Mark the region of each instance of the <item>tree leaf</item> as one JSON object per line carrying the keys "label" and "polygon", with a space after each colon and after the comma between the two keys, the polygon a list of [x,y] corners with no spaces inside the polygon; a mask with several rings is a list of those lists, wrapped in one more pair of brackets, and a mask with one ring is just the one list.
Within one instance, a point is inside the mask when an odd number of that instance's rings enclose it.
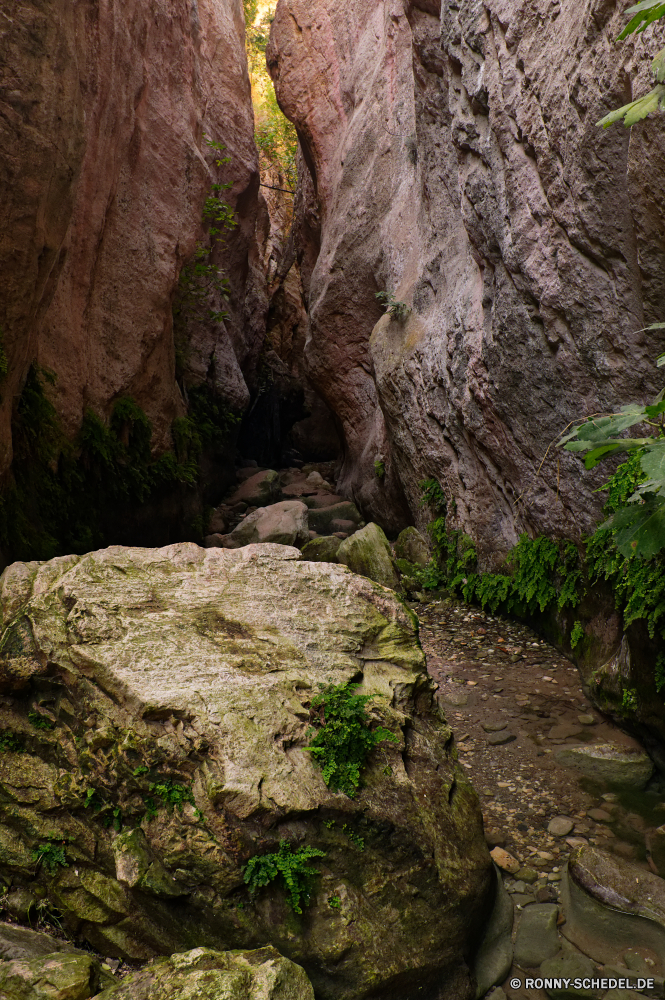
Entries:
{"label": "tree leaf", "polygon": [[607,128],[623,118],[625,127],[629,127],[643,119],[651,113],[656,111],[660,108],[665,109],[665,84],[659,83],[652,91],[640,98],[610,113],[595,124]]}
{"label": "tree leaf", "polygon": [[615,531],[615,542],[622,555],[626,558],[637,555],[647,558],[654,556],[665,547],[665,498],[654,496],[639,504],[633,504],[616,512],[611,519],[601,526]]}
{"label": "tree leaf", "polygon": [[659,490],[665,483],[665,439],[660,439],[647,447],[645,452],[641,457],[640,461],[643,471],[648,478],[651,484],[660,483]]}
{"label": "tree leaf", "polygon": [[628,8],[626,13],[635,15],[629,22],[618,37],[618,40],[623,40],[629,35],[636,31],[640,32],[645,30],[648,25],[654,21],[665,15],[665,3],[661,0],[643,0],[635,6]]}
{"label": "tree leaf", "polygon": [[[665,83],[665,48],[663,48],[655,57],[652,62],[651,67],[657,82],[661,83]],[[665,326],[665,324],[656,324],[656,326]]]}

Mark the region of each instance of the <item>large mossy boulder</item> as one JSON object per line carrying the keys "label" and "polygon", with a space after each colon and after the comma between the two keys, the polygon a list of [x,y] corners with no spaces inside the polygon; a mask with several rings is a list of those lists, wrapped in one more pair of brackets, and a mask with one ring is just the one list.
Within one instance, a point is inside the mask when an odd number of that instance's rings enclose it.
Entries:
{"label": "large mossy boulder", "polygon": [[230,534],[224,536],[222,547],[235,548],[258,543],[271,543],[292,546],[304,545],[309,539],[309,533],[307,516],[308,510],[304,503],[296,500],[288,500],[257,509],[245,517]]}
{"label": "large mossy boulder", "polygon": [[402,560],[416,566],[424,567],[430,562],[430,553],[429,548],[425,539],[415,527],[410,526],[404,529],[399,535],[395,543],[395,555],[398,560]]}
{"label": "large mossy boulder", "polygon": [[[229,550],[184,543],[160,549],[113,548],[43,563],[12,564],[0,578],[0,875],[15,886],[36,885],[71,934],[111,957],[141,960],[202,947],[222,951],[272,946],[305,969],[321,1000],[424,996],[460,1000],[474,996],[467,967],[492,903],[492,875],[476,796],[457,760],[452,735],[435,698],[411,613],[388,590],[340,565],[304,561],[296,548],[267,544]],[[368,696],[371,718],[393,732],[399,742],[384,741],[371,753],[355,798],[330,790],[309,750],[313,697],[327,684],[354,680]],[[320,850],[310,903],[296,914],[277,883],[249,896],[242,872],[251,857],[277,851],[281,843]]]}
{"label": "large mossy boulder", "polygon": [[139,971],[129,974],[117,985],[106,989],[98,995],[98,1000],[314,1000],[313,989],[303,969],[282,956],[271,947],[245,952],[220,952],[202,948],[152,961]]}
{"label": "large mossy boulder", "polygon": [[355,573],[365,576],[386,587],[396,591],[399,586],[399,579],[393,562],[390,544],[382,529],[372,522],[344,540],[337,552],[337,561],[347,566]]}

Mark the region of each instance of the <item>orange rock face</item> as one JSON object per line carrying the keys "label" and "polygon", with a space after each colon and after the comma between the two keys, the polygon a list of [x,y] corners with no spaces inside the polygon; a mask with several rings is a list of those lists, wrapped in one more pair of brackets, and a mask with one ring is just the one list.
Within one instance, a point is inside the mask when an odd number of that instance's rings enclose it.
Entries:
{"label": "orange rock face", "polygon": [[[0,413],[0,472],[11,463],[10,411],[32,361],[53,369],[57,376],[56,404],[69,435],[75,434],[87,406],[107,416],[116,398],[131,394],[153,422],[155,447],[169,446],[171,420],[185,409],[175,375],[171,308],[180,270],[203,235],[201,209],[214,181],[232,183],[225,195],[239,222],[217,256],[232,285],[227,323],[203,327],[191,353],[194,379],[213,372],[219,388],[238,407],[249,399],[243,375],[258,354],[264,327],[265,293],[255,236],[258,205],[258,175],[241,0],[177,0],[148,3],[143,0],[75,1],[11,3],[0,24],[3,59],[0,69],[0,319],[9,366]],[[230,163],[217,168],[205,136],[225,144]]]}

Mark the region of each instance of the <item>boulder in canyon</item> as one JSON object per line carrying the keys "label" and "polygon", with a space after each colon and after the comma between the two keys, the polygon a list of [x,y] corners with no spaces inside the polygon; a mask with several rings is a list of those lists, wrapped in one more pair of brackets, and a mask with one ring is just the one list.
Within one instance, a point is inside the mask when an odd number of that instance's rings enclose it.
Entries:
{"label": "boulder in canyon", "polygon": [[[106,955],[138,961],[200,947],[223,951],[271,946],[304,968],[322,1000],[358,1000],[379,994],[398,999],[436,990],[441,1000],[471,1000],[474,993],[467,962],[480,935],[495,888],[477,798],[457,759],[450,728],[440,712],[410,612],[390,591],[340,565],[303,561],[298,549],[268,543],[230,550],[183,543],[160,549],[109,548],[91,554],[10,566],[0,579],[1,730],[11,747],[0,754],[0,874],[17,888],[33,885],[58,912],[67,931]],[[352,681],[368,696],[370,725],[383,724],[400,742],[383,741],[369,757],[355,798],[330,790],[309,751],[311,702],[323,685]],[[280,844],[318,849],[309,904],[299,916],[276,884],[249,896],[242,874],[249,859],[276,851]]]}
{"label": "boulder in canyon", "polygon": [[337,553],[343,541],[332,534],[311,539],[301,550],[303,559],[311,561],[333,562],[337,562]]}
{"label": "boulder in canyon", "polygon": [[430,552],[426,541],[418,530],[411,526],[404,529],[399,535],[395,543],[394,549],[396,559],[404,560],[414,565],[423,567],[427,565],[430,560]]}
{"label": "boulder in canyon", "polygon": [[332,505],[320,508],[310,509],[308,517],[309,527],[321,534],[327,534],[332,533],[332,522],[338,520],[345,520],[352,521],[356,525],[360,524],[362,516],[352,501],[343,501]]}
{"label": "boulder in canyon", "polygon": [[241,484],[224,503],[230,506],[243,502],[250,506],[266,506],[272,501],[277,499],[280,494],[279,474],[273,470],[263,470],[255,473],[245,479]]}
{"label": "boulder in canyon", "polygon": [[393,590],[397,590],[399,586],[399,579],[393,562],[390,544],[383,531],[377,524],[370,523],[342,542],[337,552],[337,561],[346,565],[355,573],[365,576]]}
{"label": "boulder in canyon", "polygon": [[245,516],[229,535],[224,536],[223,544],[224,548],[238,548],[249,544],[267,542],[292,546],[304,545],[309,539],[309,532],[307,518],[307,508],[303,503],[293,500],[288,500],[266,507],[262,507]]}

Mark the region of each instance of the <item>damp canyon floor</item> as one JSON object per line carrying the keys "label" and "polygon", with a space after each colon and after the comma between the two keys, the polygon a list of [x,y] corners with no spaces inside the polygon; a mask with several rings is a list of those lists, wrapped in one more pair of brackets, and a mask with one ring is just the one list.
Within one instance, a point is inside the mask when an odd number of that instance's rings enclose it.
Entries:
{"label": "damp canyon floor", "polygon": [[[513,899],[517,913],[532,902],[557,902],[562,869],[573,848],[586,841],[648,869],[643,831],[665,822],[665,799],[659,778],[654,779],[645,791],[625,795],[590,783],[577,772],[558,763],[554,755],[559,747],[589,742],[638,747],[638,743],[595,709],[584,694],[576,667],[525,625],[450,601],[411,605],[419,616],[421,641],[448,720],[453,729],[460,759],[480,797],[488,846],[500,846],[538,876],[530,885],[504,873],[504,882]],[[574,824],[567,836],[554,837],[548,831],[549,822],[556,816],[568,817]],[[538,991],[513,990],[506,981],[503,988],[510,999],[546,997]],[[492,746],[491,740],[507,740]]]}

